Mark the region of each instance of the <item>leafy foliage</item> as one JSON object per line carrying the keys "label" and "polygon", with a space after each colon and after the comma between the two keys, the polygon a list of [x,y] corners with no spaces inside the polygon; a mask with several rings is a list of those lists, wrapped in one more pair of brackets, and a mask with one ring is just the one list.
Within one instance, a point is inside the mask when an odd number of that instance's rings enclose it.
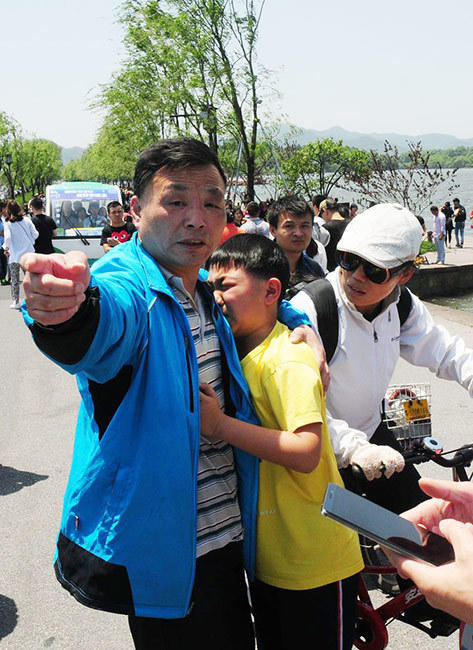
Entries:
{"label": "leafy foliage", "polygon": [[407,156],[407,162],[403,163],[397,148],[386,141],[384,145],[384,152],[380,154],[371,150],[371,172],[367,178],[362,178],[352,181],[352,186],[370,200],[376,203],[381,202],[396,202],[402,204],[416,214],[420,214],[431,202],[432,196],[440,185],[448,182],[447,192],[451,193],[457,187],[454,182],[454,177],[457,170],[443,170],[440,165],[434,165],[431,160],[431,153],[423,151],[421,142],[409,143],[409,150]]}
{"label": "leafy foliage", "polygon": [[21,193],[24,201],[27,191],[34,193],[43,191],[47,184],[58,178],[61,170],[61,148],[56,144],[50,141],[36,138],[32,139],[25,139],[21,127],[18,122],[4,113],[0,113],[0,153],[1,181],[8,186],[9,196],[14,197],[17,193]]}
{"label": "leafy foliage", "polygon": [[241,141],[249,194],[253,194],[258,138],[260,84],[266,73],[257,67],[255,47],[264,1],[246,0],[237,4],[232,0],[125,0],[121,10],[121,21],[126,30],[125,41],[127,55],[122,68],[101,91],[94,106],[105,111],[105,122],[97,142],[86,152],[83,164],[66,169],[68,175],[92,171],[95,152],[104,153],[111,164],[95,172],[103,177],[120,177],[142,149],[161,138],[179,135],[191,135],[207,141],[216,152],[219,142],[225,139],[236,152]]}
{"label": "leafy foliage", "polygon": [[282,169],[289,192],[309,197],[316,193],[328,195],[334,187],[344,187],[351,181],[366,181],[370,172],[370,155],[366,152],[343,145],[342,141],[336,142],[332,139],[324,139],[301,146],[289,145],[282,151]]}

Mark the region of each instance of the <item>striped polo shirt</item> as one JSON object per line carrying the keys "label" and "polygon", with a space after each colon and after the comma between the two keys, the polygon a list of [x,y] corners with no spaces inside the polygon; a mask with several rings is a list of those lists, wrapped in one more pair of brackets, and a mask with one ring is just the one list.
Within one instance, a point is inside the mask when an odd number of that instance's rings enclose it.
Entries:
{"label": "striped polo shirt", "polygon": [[[211,441],[201,435],[199,457],[197,483],[197,557],[225,546],[229,543],[243,539],[243,531],[237,491],[237,480],[232,447],[224,441]],[[207,383],[216,391],[220,408],[224,408],[224,395],[221,366],[221,356],[220,345],[210,311],[196,289],[194,299],[185,288],[181,278],[172,274],[164,268],[160,267],[169,285],[184,311],[189,323],[196,351],[200,383]]]}

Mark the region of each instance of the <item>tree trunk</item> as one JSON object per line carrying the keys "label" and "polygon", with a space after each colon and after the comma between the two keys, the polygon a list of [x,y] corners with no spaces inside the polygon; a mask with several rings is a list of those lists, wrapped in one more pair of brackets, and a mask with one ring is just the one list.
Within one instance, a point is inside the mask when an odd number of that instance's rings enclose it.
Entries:
{"label": "tree trunk", "polygon": [[255,192],[254,188],[255,176],[255,161],[254,154],[247,159],[247,191],[246,193],[250,201],[254,201]]}

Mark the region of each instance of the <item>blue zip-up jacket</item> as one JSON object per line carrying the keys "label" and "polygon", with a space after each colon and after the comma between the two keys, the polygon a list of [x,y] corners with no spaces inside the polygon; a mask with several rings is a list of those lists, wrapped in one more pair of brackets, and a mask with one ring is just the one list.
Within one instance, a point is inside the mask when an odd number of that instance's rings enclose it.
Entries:
{"label": "blue zip-up jacket", "polygon": [[[78,418],[71,471],[67,487],[55,561],[56,574],[60,582],[83,604],[108,611],[150,617],[177,618],[185,616],[189,607],[194,578],[196,545],[196,490],[200,432],[199,378],[195,351],[187,318],[153,258],[145,251],[135,235],[130,242],[115,248],[95,264],[92,270],[91,288],[97,299],[96,320],[90,339],[82,351],[81,332],[75,332],[66,352],[54,353],[55,337],[61,338],[60,331],[39,327],[26,318],[41,349],[70,373],[76,373],[82,400]],[[257,422],[246,383],[242,374],[230,327],[208,291],[208,299],[222,351],[222,368],[233,415],[245,421]],[[243,451],[234,449],[239,482],[239,497],[244,531],[244,555],[247,568],[252,576],[254,562],[258,467],[258,459]],[[298,311],[286,313],[285,322],[293,326],[307,321]],[[108,410],[103,401],[105,386],[107,395],[120,395]],[[71,354],[79,359],[63,361]],[[73,352],[76,340],[79,352]]]}

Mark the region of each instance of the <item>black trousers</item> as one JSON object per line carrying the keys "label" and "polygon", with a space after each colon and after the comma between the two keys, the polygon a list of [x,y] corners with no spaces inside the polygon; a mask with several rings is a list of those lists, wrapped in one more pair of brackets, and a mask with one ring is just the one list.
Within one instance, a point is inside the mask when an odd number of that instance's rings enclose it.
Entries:
{"label": "black trousers", "polygon": [[316,650],[348,650],[352,648],[356,615],[356,602],[358,586],[358,573],[352,577],[317,588],[306,590],[290,590],[278,588],[256,580],[250,586],[255,622],[258,650],[299,650],[312,648]]}
{"label": "black trousers", "polygon": [[254,633],[251,618],[242,560],[242,542],[230,544],[223,548],[209,553],[197,559],[191,609],[187,617],[180,619],[163,619],[129,616],[129,624],[136,650],[189,650],[193,648],[203,648],[207,650],[254,650]]}
{"label": "black trousers", "polygon": [[5,254],[4,249],[0,247],[0,280],[4,280],[7,276],[8,264],[8,259]]}
{"label": "black trousers", "polygon": [[[388,479],[384,477],[370,481],[363,481],[362,491],[369,500],[398,514],[415,506],[429,498],[422,491],[418,485],[420,475],[414,465],[407,464],[401,473],[395,473]],[[394,435],[384,422],[381,422],[370,440],[373,444],[390,446],[398,451],[402,450]],[[360,484],[355,480],[351,468],[349,467],[340,471],[345,487],[353,492],[360,493]]]}

